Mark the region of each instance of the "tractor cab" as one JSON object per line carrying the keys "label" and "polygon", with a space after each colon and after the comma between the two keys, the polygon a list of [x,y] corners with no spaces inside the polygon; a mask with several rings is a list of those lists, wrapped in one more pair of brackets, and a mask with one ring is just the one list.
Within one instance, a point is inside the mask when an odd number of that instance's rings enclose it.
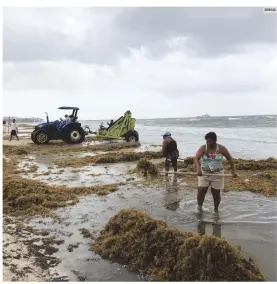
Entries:
{"label": "tractor cab", "polygon": [[78,107],[68,107],[62,106],[64,107],[60,107],[57,109],[68,110],[72,110],[72,113],[70,115],[66,114],[64,119],[60,118],[61,121],[68,122],[75,122],[79,119],[78,118],[77,114],[79,109]]}

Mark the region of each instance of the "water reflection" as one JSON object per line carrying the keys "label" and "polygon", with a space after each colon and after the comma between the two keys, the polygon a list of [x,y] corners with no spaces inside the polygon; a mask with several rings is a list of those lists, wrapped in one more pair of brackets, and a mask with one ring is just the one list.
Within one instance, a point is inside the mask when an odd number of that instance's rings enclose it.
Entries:
{"label": "water reflection", "polygon": [[[167,188],[170,187],[174,187],[175,189],[178,185],[177,180],[178,182],[178,178],[177,175],[172,175],[171,177],[167,174],[165,174],[164,179],[164,183]],[[171,180],[172,178],[172,182]]]}
{"label": "water reflection", "polygon": [[213,228],[213,235],[218,236],[216,237],[221,237],[221,224],[219,223],[214,223],[212,224]]}
{"label": "water reflection", "polygon": [[172,179],[172,181],[167,175],[165,178],[165,183],[167,187],[167,189],[164,195],[164,204],[165,208],[171,211],[176,211],[180,206],[180,201],[182,200],[182,196],[179,195],[177,180],[177,176],[174,175]]}
{"label": "water reflection", "polygon": [[178,183],[177,185],[177,175],[173,175],[173,180],[172,185],[173,187],[177,187]]}
{"label": "water reflection", "polygon": [[214,216],[214,221],[212,222],[202,220],[202,218],[200,219],[198,219],[197,228],[198,233],[201,235],[207,234],[206,230],[211,228],[212,226],[212,235],[219,237],[221,237],[221,222],[219,222],[219,216],[220,215],[216,214]]}

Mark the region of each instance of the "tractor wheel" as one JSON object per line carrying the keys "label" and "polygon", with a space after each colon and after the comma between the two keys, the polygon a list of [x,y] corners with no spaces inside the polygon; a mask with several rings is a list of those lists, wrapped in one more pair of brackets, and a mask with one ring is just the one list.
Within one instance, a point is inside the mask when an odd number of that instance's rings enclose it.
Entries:
{"label": "tractor wheel", "polygon": [[34,142],[34,143],[39,144],[46,144],[48,143],[50,139],[49,140],[49,135],[47,134],[48,133],[42,130],[38,130],[38,131],[32,133],[31,137]]}
{"label": "tractor wheel", "polygon": [[135,131],[128,131],[125,135],[125,140],[128,142],[137,142],[139,138],[138,135],[139,134]]}
{"label": "tractor wheel", "polygon": [[69,144],[78,144],[83,142],[85,138],[85,133],[83,129],[81,128],[74,128],[67,130],[64,136],[65,136],[63,140]]}
{"label": "tractor wheel", "polygon": [[134,132],[136,135],[136,142],[140,141],[139,140],[139,136],[138,132],[134,130]]}

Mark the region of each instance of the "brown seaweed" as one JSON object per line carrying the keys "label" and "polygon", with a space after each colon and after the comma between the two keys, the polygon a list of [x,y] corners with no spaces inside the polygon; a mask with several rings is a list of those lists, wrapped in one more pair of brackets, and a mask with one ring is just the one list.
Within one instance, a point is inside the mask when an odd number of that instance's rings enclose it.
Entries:
{"label": "brown seaweed", "polygon": [[104,258],[127,265],[132,269],[143,271],[147,275],[149,280],[158,281],[264,281],[265,278],[253,261],[245,257],[236,247],[229,244],[226,240],[213,236],[201,236],[195,233],[182,231],[168,227],[165,221],[152,219],[148,213],[132,209],[121,210],[121,211],[110,219],[92,246],[92,248]]}

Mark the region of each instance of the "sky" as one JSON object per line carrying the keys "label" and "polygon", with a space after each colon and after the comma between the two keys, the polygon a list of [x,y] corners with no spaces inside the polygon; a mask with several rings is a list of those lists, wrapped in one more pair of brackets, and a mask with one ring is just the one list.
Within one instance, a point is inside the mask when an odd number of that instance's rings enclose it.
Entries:
{"label": "sky", "polygon": [[52,120],[65,115],[56,109],[61,106],[76,106],[80,107],[79,119],[115,119],[124,114],[125,110],[131,110],[135,118],[190,117],[206,114],[214,116],[276,114],[277,96],[277,14],[265,14],[262,7],[252,8],[159,8],[155,7],[139,8],[111,8],[41,7],[37,8],[25,7],[4,7],[3,15],[3,116],[31,117],[30,116],[44,117],[46,110]]}

